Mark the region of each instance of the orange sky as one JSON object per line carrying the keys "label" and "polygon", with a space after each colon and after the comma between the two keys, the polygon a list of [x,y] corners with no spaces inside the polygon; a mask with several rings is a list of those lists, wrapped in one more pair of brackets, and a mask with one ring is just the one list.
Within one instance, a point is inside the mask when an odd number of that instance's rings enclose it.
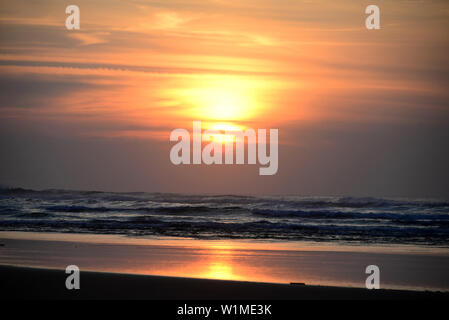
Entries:
{"label": "orange sky", "polygon": [[[449,4],[444,1],[313,1],[245,0],[237,2],[214,0],[136,1],[75,1],[81,11],[81,30],[65,30],[65,3],[50,1],[8,1],[0,0],[0,72],[3,89],[1,93],[0,119],[4,127],[3,137],[20,132],[24,134],[82,139],[145,139],[168,143],[169,131],[179,127],[190,128],[193,119],[208,122],[225,122],[256,128],[280,128],[280,144],[291,146],[290,152],[300,155],[302,148],[337,148],[343,140],[332,140],[336,133],[321,134],[321,128],[334,128],[340,133],[356,134],[361,130],[383,131],[379,126],[391,125],[400,132],[403,125],[411,132],[416,128],[439,128],[446,135],[448,115],[448,56]],[[371,31],[365,28],[365,6],[376,3],[381,8],[381,30]],[[5,174],[2,179],[20,184],[22,180]],[[92,187],[107,188],[107,183],[98,183]],[[39,186],[51,184],[46,181],[35,184]],[[387,177],[394,168],[384,170]]]}

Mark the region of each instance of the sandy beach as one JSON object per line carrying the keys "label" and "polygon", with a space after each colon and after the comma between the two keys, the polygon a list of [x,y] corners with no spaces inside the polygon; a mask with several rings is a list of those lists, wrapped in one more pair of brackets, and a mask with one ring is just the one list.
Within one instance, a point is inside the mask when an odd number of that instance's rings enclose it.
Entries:
{"label": "sandy beach", "polygon": [[0,266],[0,279],[3,291],[8,293],[8,298],[13,299],[137,299],[170,300],[251,300],[340,299],[361,300],[372,299],[449,299],[449,293],[390,290],[371,290],[354,288],[311,286],[232,281],[152,276],[111,273],[87,272],[82,273],[80,290],[67,290],[64,285],[66,276],[64,270],[56,270]]}
{"label": "sandy beach", "polygon": [[[218,241],[179,239],[148,239],[116,236],[46,233],[2,232],[0,236],[0,250],[1,280],[3,289],[11,293],[10,298],[78,298],[83,299],[98,298],[117,299],[126,298],[149,299],[373,299],[448,298],[449,284],[447,272],[449,257],[444,249],[430,249],[411,247],[378,247],[313,245],[309,244]],[[378,264],[381,269],[381,290],[368,290],[364,288],[366,276],[365,267],[370,264]],[[80,268],[82,289],[71,292],[65,288],[65,267],[74,264]],[[306,285],[294,285],[290,283],[303,283]]]}

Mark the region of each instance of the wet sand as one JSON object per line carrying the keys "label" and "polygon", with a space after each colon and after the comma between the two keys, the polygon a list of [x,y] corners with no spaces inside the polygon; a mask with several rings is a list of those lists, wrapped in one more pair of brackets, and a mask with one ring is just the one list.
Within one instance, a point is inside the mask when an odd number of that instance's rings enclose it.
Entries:
{"label": "wet sand", "polygon": [[[67,293],[64,284],[66,265],[77,265],[82,273],[83,293],[77,293],[83,298],[128,298],[136,297],[156,299],[199,299],[214,298],[276,299],[277,294],[279,299],[360,298],[378,298],[390,297],[430,296],[417,293],[417,291],[449,291],[449,256],[446,249],[433,249],[408,247],[394,248],[305,244],[251,242],[179,239],[147,239],[112,236],[14,232],[0,232],[0,264],[2,268],[2,287],[8,284],[8,290],[16,289],[29,297],[37,296],[50,297],[60,294],[64,297],[71,297],[72,293]],[[372,264],[378,265],[381,271],[380,282],[381,289],[394,289],[399,291],[383,290],[372,293],[365,288],[365,267]],[[306,283],[306,287],[293,286],[289,283]],[[4,266],[28,267],[23,269]],[[29,282],[34,289],[29,292]],[[104,292],[103,286],[110,288]]]}
{"label": "wet sand", "polygon": [[2,285],[2,291],[10,299],[140,299],[163,300],[272,300],[320,299],[349,299],[353,300],[370,299],[449,299],[449,293],[425,292],[393,290],[371,290],[356,288],[347,288],[316,286],[304,286],[281,284],[232,281],[183,278],[110,273],[88,272],[80,272],[80,290],[66,290],[65,285],[66,275],[64,270],[39,269],[18,267],[0,266],[0,281]]}

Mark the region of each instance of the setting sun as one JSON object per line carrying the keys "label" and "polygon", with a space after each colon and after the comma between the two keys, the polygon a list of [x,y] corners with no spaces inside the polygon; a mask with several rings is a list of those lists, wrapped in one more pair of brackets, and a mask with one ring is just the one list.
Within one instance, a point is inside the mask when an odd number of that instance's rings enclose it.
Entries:
{"label": "setting sun", "polygon": [[183,105],[189,106],[189,116],[193,116],[198,119],[217,121],[240,121],[256,117],[263,110],[260,94],[260,83],[239,77],[232,77],[220,76],[219,78],[215,77],[211,78],[201,79],[195,81],[186,88],[176,90],[175,94],[179,97],[180,101]]}

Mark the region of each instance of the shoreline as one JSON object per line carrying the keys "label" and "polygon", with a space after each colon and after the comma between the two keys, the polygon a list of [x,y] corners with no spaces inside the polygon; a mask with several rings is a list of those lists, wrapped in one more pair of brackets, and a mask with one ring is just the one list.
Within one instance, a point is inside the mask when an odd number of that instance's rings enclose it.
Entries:
{"label": "shoreline", "polygon": [[346,252],[390,253],[434,255],[438,255],[449,256],[449,247],[434,247],[409,244],[372,244],[327,242],[297,241],[262,239],[202,239],[183,237],[163,236],[132,236],[120,234],[76,233],[52,232],[18,231],[0,231],[0,239],[7,239],[49,241],[78,242],[105,244],[117,244],[170,246],[195,247],[214,246],[218,248],[231,248],[238,247],[243,250],[242,245],[249,250],[267,250],[267,244],[270,244],[272,250],[299,251],[323,251]]}
{"label": "shoreline", "polygon": [[2,290],[7,293],[8,299],[36,299],[40,300],[53,299],[61,300],[70,299],[131,299],[154,300],[318,300],[387,300],[422,299],[440,299],[445,300],[449,298],[449,292],[412,291],[384,289],[372,290],[357,288],[300,285],[239,281],[202,279],[127,274],[84,271],[80,271],[80,290],[67,290],[64,285],[67,275],[64,270],[6,266],[0,265],[0,280],[2,284]]}

